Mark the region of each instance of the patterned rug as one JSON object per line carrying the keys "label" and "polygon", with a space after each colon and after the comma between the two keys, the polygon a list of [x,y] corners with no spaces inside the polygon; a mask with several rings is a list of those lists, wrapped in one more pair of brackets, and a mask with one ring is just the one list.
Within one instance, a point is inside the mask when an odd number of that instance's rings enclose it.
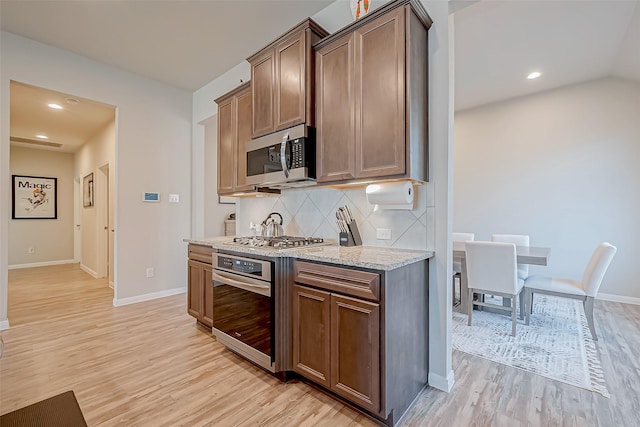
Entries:
{"label": "patterned rug", "polygon": [[596,343],[592,340],[580,301],[537,294],[534,299],[534,307],[529,326],[518,319],[516,337],[511,336],[511,317],[493,313],[474,311],[471,327],[467,326],[467,314],[453,312],[452,348],[471,354],[582,388],[599,393],[606,397],[610,397],[604,380],[604,376],[597,350]]}

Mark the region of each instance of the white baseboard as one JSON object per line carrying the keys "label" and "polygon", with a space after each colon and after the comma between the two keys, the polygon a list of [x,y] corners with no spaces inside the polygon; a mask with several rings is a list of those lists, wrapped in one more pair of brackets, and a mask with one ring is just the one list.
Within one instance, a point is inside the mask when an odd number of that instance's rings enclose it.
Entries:
{"label": "white baseboard", "polygon": [[113,306],[117,307],[142,302],[175,295],[185,293],[187,292],[187,287],[181,288],[176,288],[158,292],[152,293],[131,297],[119,299],[113,298]]}
{"label": "white baseboard", "polygon": [[97,273],[91,269],[87,267],[81,263],[80,265],[80,269],[84,271],[93,277],[97,279],[98,278],[100,278]]}
{"label": "white baseboard", "polygon": [[608,294],[598,293],[596,299],[614,302],[625,303],[629,304],[640,305],[640,298],[629,297],[616,295],[612,294]]}
{"label": "white baseboard", "polygon": [[5,330],[10,328],[9,322],[8,319],[6,320],[0,321],[0,330]]}
{"label": "white baseboard", "polygon": [[442,391],[450,392],[455,382],[453,369],[451,370],[446,378],[440,375],[436,374],[432,372],[429,373],[428,380],[429,386],[433,387]]}
{"label": "white baseboard", "polygon": [[18,269],[38,267],[58,265],[69,264],[77,263],[72,259],[68,260],[48,261],[35,263],[21,264],[8,265],[7,269]]}

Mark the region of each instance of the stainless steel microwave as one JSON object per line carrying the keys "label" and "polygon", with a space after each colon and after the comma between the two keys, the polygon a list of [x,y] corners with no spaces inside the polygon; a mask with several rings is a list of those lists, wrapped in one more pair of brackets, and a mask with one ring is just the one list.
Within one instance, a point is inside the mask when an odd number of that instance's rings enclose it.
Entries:
{"label": "stainless steel microwave", "polygon": [[255,139],[248,142],[246,155],[247,169],[247,184],[253,185],[257,187],[282,188],[288,188],[308,186],[316,184],[316,156],[315,129],[304,125],[300,125]]}

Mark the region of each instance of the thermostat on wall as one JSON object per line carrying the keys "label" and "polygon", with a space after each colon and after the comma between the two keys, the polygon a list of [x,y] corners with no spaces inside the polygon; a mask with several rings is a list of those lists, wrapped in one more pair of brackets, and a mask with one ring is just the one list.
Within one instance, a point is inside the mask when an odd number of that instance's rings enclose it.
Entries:
{"label": "thermostat on wall", "polygon": [[144,192],[143,195],[143,201],[146,202],[159,202],[160,200],[160,196],[158,192]]}

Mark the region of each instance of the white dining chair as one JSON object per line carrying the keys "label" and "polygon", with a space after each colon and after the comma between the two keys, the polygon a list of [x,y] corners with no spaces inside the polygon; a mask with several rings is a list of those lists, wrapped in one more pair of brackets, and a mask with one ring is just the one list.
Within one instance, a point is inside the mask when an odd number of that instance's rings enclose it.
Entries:
{"label": "white dining chair", "polygon": [[566,298],[577,299],[582,301],[589,328],[593,339],[597,340],[593,317],[593,309],[594,301],[604,276],[618,248],[605,241],[597,247],[589,260],[581,281],[560,278],[537,276],[532,276],[525,281],[525,306],[526,324],[529,325],[533,302],[533,294],[537,293]]}
{"label": "white dining chair", "polygon": [[[502,242],[513,243],[517,246],[528,247],[530,246],[530,235],[508,234],[492,234],[491,240],[497,242]],[[518,277],[522,279],[522,280],[526,280],[529,275],[529,264],[517,264],[518,270]]]}
{"label": "white dining chair", "polygon": [[[453,284],[453,299],[454,305],[458,305],[462,299],[462,288],[461,284],[462,266],[462,260],[454,258],[453,261],[453,276],[452,280]],[[452,242],[460,242],[475,241],[475,233],[459,232],[453,232],[452,235]],[[457,289],[460,297],[456,301],[456,293]],[[456,287],[456,281],[458,284]]]}
{"label": "white dining chair", "polygon": [[[517,277],[517,259],[515,243],[474,241],[466,243],[466,254],[468,289],[468,326],[472,325],[472,314],[474,305],[489,307],[510,312],[512,323],[512,336],[516,335],[516,298],[523,296],[522,291],[525,282]],[[479,300],[473,301],[474,293],[495,295],[510,298],[511,302],[510,306],[497,305]],[[524,306],[522,298],[520,308],[522,312]]]}

